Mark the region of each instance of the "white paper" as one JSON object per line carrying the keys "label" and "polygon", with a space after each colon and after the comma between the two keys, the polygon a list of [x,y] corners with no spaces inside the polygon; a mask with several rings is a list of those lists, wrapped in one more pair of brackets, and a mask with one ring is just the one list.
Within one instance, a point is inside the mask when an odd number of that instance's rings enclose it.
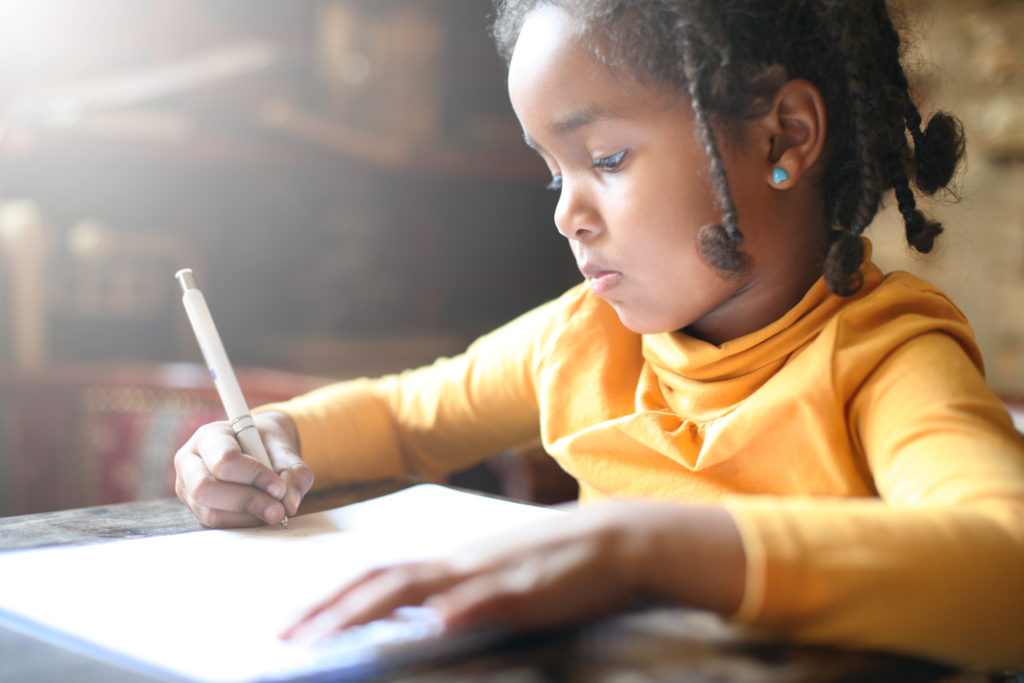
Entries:
{"label": "white paper", "polygon": [[[362,503],[290,519],[288,528],[268,527],[238,531],[209,530],[91,545],[0,553],[0,620],[58,640],[67,635],[80,649],[161,673],[199,680],[234,681],[269,679],[310,672],[326,664],[337,668],[363,666],[383,652],[358,645],[360,633],[380,644],[383,625],[353,631],[345,645],[330,643],[319,647],[282,642],[276,635],[307,607],[354,575],[374,565],[434,555],[454,545],[559,514],[551,509],[513,503],[430,485],[421,485]],[[395,640],[409,637],[408,629]]]}

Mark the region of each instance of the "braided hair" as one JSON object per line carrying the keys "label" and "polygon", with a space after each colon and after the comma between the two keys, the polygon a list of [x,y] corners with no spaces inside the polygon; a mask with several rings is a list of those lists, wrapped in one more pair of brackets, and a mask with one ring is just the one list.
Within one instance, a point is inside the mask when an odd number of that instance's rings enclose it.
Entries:
{"label": "braided hair", "polygon": [[829,245],[823,273],[830,290],[846,297],[859,291],[864,251],[860,236],[875,217],[884,195],[892,189],[904,220],[907,242],[919,252],[929,253],[943,227],[920,212],[910,182],[927,196],[949,186],[965,151],[962,125],[951,115],[937,112],[926,125],[913,100],[901,60],[902,42],[885,0],[497,0],[493,33],[500,52],[508,60],[528,14],[541,5],[559,5],[575,17],[578,37],[600,62],[642,81],[689,97],[699,141],[706,152],[721,221],[703,227],[697,236],[703,259],[724,274],[740,273],[748,266],[748,258],[741,250],[743,239],[715,131],[769,112],[775,91],[790,79],[807,79],[821,91],[829,118],[821,183]]}

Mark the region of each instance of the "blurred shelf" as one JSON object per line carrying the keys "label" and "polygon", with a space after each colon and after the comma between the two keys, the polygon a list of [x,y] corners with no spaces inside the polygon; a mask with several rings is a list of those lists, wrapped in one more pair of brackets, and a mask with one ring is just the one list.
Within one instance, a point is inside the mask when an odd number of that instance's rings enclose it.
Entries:
{"label": "blurred shelf", "polygon": [[378,132],[362,130],[317,113],[279,102],[266,105],[261,112],[261,119],[268,128],[336,155],[340,158],[364,162],[380,168],[417,175],[437,175],[471,179],[526,181],[542,181],[546,173],[542,161],[523,144],[512,147],[468,147],[437,141],[419,143]]}
{"label": "blurred shelf", "polygon": [[418,177],[439,177],[473,181],[545,182],[546,170],[541,160],[526,147],[469,147],[443,142],[409,143],[395,137],[351,127],[322,114],[272,103],[250,120],[203,122],[171,110],[142,110],[93,114],[71,127],[10,127],[0,143],[0,162],[8,173],[33,164],[91,162],[167,165],[205,165],[265,169],[309,167],[318,168],[346,165],[366,166],[386,173]]}

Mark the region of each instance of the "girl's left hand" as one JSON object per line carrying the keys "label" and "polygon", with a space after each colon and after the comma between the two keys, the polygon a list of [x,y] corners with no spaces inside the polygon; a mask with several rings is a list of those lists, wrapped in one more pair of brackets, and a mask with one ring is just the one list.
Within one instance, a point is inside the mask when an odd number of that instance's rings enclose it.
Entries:
{"label": "girl's left hand", "polygon": [[[318,639],[338,630],[390,616],[397,607],[422,604],[436,610],[447,632],[478,626],[495,626],[518,630],[536,629],[574,622],[614,611],[641,594],[676,599],[701,591],[699,586],[666,586],[653,584],[670,575],[676,578],[726,575],[713,565],[702,571],[669,570],[674,561],[684,557],[703,564],[699,547],[711,520],[726,521],[728,529],[736,530],[728,514],[722,510],[639,503],[612,503],[549,520],[463,547],[441,559],[400,564],[373,569],[359,576],[316,605],[282,633],[281,638]],[[687,536],[685,520],[704,527]],[[670,527],[672,540],[667,548],[664,532]],[[742,549],[739,549],[740,574],[742,578]],[[702,595],[715,594],[710,585]]]}

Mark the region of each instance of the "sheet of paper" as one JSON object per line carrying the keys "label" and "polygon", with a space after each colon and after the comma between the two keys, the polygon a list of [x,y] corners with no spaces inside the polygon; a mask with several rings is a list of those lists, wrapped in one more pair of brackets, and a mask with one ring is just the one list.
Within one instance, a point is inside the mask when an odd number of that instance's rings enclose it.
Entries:
{"label": "sheet of paper", "polygon": [[560,514],[550,509],[513,503],[430,485],[421,485],[370,501],[291,519],[288,529],[267,527],[241,531],[210,530],[92,545],[0,553],[0,622],[127,664],[189,679],[216,681],[268,680],[306,673],[326,665],[336,668],[367,666],[367,653],[329,643],[316,647],[281,642],[276,635],[298,613],[355,574],[373,565],[434,555],[457,544]]}

